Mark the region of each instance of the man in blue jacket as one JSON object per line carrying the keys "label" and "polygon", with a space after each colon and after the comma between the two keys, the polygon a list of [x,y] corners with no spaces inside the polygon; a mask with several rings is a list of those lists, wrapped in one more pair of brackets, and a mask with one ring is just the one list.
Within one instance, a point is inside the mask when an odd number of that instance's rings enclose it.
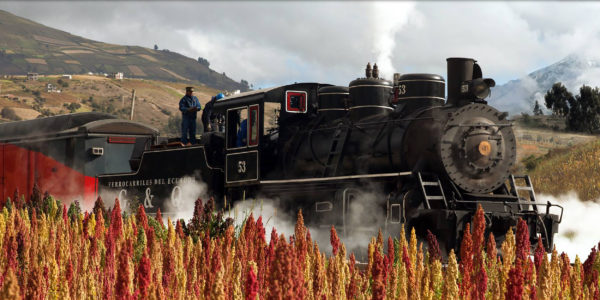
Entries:
{"label": "man in blue jacket", "polygon": [[[180,100],[179,105],[179,109],[182,113],[182,121],[181,130],[182,128],[181,142],[185,145],[196,144],[196,122],[197,112],[201,110],[201,106],[197,97],[193,96],[193,87],[186,87],[186,93],[184,97]],[[189,139],[187,138],[189,133]]]}
{"label": "man in blue jacket", "polygon": [[243,147],[247,146],[247,119],[244,119],[241,123],[238,132],[237,131],[236,147]]}

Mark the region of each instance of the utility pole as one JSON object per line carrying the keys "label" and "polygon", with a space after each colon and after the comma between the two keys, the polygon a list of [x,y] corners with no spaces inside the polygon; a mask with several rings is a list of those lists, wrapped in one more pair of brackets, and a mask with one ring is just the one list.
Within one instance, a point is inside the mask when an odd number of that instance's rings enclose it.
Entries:
{"label": "utility pole", "polygon": [[136,92],[134,88],[132,91],[132,98],[131,107],[130,120],[133,120],[134,113],[135,99],[135,94]]}
{"label": "utility pole", "polygon": [[122,106],[121,106],[123,109],[124,105],[124,98],[125,98],[123,94],[121,97],[122,102]]}

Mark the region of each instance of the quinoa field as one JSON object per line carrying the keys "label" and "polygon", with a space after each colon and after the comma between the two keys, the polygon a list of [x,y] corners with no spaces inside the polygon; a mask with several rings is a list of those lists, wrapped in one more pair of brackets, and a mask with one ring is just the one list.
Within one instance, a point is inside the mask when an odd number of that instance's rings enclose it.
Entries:
{"label": "quinoa field", "polygon": [[368,245],[367,261],[359,268],[353,253],[348,253],[332,227],[329,245],[318,245],[312,239],[299,211],[293,236],[278,235],[274,228],[267,240],[262,218],[255,219],[251,214],[241,226],[234,227],[231,219],[225,219],[222,212],[215,212],[213,201],[196,200],[193,219],[187,221],[163,222],[159,212],[156,217],[148,217],[141,205],[135,214],[123,213],[117,200],[114,207],[106,209],[100,197],[91,212],[81,212],[77,204],[73,204],[68,208],[47,194],[43,196],[34,191],[31,197],[13,197],[0,204],[0,299],[304,299],[599,299],[599,284],[600,258],[595,247],[583,262],[578,256],[572,264],[570,258],[556,250],[547,255],[539,243],[532,254],[525,222],[519,222],[514,231],[510,230],[500,248],[503,255],[499,255],[493,236],[485,236],[485,213],[479,208],[472,224],[468,224],[458,253],[451,252],[444,262],[434,235],[430,234],[425,244],[418,243],[414,231],[396,238],[379,235],[364,243]]}

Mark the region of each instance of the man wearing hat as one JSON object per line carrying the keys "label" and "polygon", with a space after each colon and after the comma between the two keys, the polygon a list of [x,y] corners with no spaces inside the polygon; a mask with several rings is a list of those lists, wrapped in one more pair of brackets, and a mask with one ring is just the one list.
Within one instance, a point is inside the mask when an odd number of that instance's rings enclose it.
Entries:
{"label": "man wearing hat", "polygon": [[[196,122],[197,112],[202,108],[197,97],[193,95],[193,87],[186,87],[186,93],[184,97],[180,100],[179,105],[179,109],[182,113],[182,121],[181,130],[182,128],[181,142],[185,145],[196,144]],[[189,133],[189,139],[187,138]]]}

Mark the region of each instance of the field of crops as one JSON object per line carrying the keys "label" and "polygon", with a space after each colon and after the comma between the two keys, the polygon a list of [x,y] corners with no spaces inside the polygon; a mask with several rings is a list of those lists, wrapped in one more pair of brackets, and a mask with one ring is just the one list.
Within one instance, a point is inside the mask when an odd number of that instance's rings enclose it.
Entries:
{"label": "field of crops", "polygon": [[550,256],[544,254],[540,245],[531,257],[528,230],[524,222],[519,223],[514,234],[510,231],[501,247],[503,255],[499,257],[493,237],[484,235],[485,221],[481,208],[477,213],[471,226],[467,228],[459,253],[450,253],[447,264],[442,262],[436,238],[430,234],[426,245],[418,244],[413,230],[406,240],[403,235],[398,239],[375,237],[368,244],[368,259],[366,266],[358,267],[353,254],[348,254],[333,228],[331,234],[332,255],[326,255],[312,239],[299,212],[293,237],[285,237],[273,231],[267,241],[262,219],[247,218],[242,226],[234,227],[230,219],[224,219],[222,213],[214,213],[214,202],[196,201],[193,218],[187,222],[163,223],[161,217],[148,217],[141,206],[135,214],[123,214],[117,200],[113,209],[106,210],[100,198],[91,213],[81,213],[77,205],[71,205],[68,209],[52,198],[33,193],[31,199],[1,202],[0,221],[0,299],[357,299],[599,299],[598,276],[600,269],[600,258],[594,248],[583,264],[576,258],[572,266],[567,256],[553,251]]}

